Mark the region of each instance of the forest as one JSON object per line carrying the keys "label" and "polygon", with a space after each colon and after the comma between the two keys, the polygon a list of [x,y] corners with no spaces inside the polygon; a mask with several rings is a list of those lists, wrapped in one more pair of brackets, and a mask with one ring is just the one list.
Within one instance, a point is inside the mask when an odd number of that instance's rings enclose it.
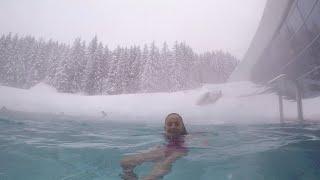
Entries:
{"label": "forest", "polygon": [[20,36],[16,34],[5,34],[0,37],[0,85],[27,89],[41,82],[46,83],[56,88],[59,92],[70,93],[81,93],[87,95],[103,95],[154,92],[170,92],[191,89],[199,87],[205,83],[222,83],[226,81],[231,73],[237,65],[239,61],[229,53],[219,50],[201,53],[197,53],[189,46],[184,42],[175,42],[172,48],[165,41],[159,49],[154,41],[141,47],[136,45],[128,47],[117,47],[109,50],[108,46],[99,41],[96,35],[89,43],[77,37],[71,45],[51,40],[37,39],[31,36]]}

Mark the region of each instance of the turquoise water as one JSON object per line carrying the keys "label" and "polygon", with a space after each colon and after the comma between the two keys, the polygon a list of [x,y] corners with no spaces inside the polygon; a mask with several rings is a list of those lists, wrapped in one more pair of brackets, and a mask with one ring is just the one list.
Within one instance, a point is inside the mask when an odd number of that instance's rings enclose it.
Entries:
{"label": "turquoise water", "polygon": [[[132,153],[148,149],[157,145],[165,143],[162,136],[162,124],[121,123],[89,120],[81,121],[74,119],[56,120],[51,118],[38,120],[26,119],[0,118],[0,179],[20,180],[27,180],[62,179],[66,180],[77,179],[120,179],[121,169],[119,161],[124,154]],[[306,124],[291,124],[281,125],[275,124],[253,125],[186,125],[191,135],[186,138],[186,145],[189,150],[188,155],[176,161],[172,167],[172,171],[163,178],[168,180],[185,179],[246,180],[307,180],[320,179],[320,125],[315,123]],[[136,173],[140,176],[146,175],[152,167],[152,163],[146,163],[136,169]]]}

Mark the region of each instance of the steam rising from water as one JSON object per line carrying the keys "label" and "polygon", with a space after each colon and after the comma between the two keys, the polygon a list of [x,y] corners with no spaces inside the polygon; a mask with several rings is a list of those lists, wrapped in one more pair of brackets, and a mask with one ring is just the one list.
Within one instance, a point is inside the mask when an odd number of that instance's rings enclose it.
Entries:
{"label": "steam rising from water", "polygon": [[[4,106],[10,110],[29,112],[48,113],[64,116],[89,116],[91,120],[97,119],[111,121],[162,123],[163,119],[168,113],[175,112],[180,113],[183,117],[186,123],[199,124],[244,123],[279,123],[278,103],[277,96],[273,94],[250,95],[264,90],[264,87],[259,86],[250,82],[236,82],[238,83],[216,84],[208,84],[200,88],[192,90],[169,93],[157,93],[133,94],[106,96],[85,96],[77,94],[68,94],[58,93],[52,88],[44,84],[39,84],[29,90],[16,89],[4,86],[0,87],[0,107]],[[309,119],[313,119],[320,116],[316,108],[320,102],[319,98],[304,101],[305,118]],[[196,103],[208,92],[214,93],[222,91],[222,96],[216,103],[200,106]],[[284,101],[285,113],[286,119],[296,119],[296,106],[295,102]]]}

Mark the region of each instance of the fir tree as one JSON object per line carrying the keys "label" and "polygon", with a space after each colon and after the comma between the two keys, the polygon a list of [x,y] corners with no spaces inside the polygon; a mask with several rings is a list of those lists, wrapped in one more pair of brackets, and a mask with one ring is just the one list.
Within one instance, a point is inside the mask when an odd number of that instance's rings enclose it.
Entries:
{"label": "fir tree", "polygon": [[124,48],[119,46],[114,50],[110,50],[100,42],[99,44],[96,35],[90,42],[88,46],[79,38],[76,39],[71,47],[51,40],[45,41],[41,39],[37,40],[32,36],[21,37],[10,34],[0,36],[0,84],[22,88],[29,88],[40,82],[45,82],[56,88],[61,92],[78,93],[85,93],[90,95],[103,94],[113,94],[147,92],[175,91],[197,87],[203,83],[219,83],[225,81],[237,65],[237,59],[228,53],[220,51],[216,51],[199,54],[194,53],[192,49],[184,43],[176,42],[171,50],[165,42],[160,51],[153,41],[149,48],[146,44],[141,52],[139,45],[128,48]]}

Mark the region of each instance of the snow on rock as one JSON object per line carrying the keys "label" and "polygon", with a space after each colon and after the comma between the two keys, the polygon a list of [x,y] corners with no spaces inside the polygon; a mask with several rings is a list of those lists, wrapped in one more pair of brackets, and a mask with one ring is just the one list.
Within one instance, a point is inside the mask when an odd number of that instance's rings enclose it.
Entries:
{"label": "snow on rock", "polygon": [[[31,112],[62,114],[78,116],[91,116],[99,118],[104,117],[108,117],[105,119],[120,121],[161,122],[168,113],[175,112],[180,113],[184,118],[187,123],[279,123],[278,101],[277,96],[273,94],[249,95],[260,91],[265,88],[249,82],[233,82],[235,83],[217,84],[207,84],[202,87],[197,89],[170,93],[154,93],[132,94],[97,96],[87,96],[76,94],[59,93],[53,88],[45,84],[39,84],[29,90],[0,86],[0,107],[5,107],[12,110]],[[316,107],[320,106],[320,98],[304,100],[305,118],[313,118],[320,117]],[[206,92],[218,92],[222,91],[222,96],[216,103],[198,107],[197,102]],[[284,101],[285,118],[296,119],[296,106],[295,102]]]}

